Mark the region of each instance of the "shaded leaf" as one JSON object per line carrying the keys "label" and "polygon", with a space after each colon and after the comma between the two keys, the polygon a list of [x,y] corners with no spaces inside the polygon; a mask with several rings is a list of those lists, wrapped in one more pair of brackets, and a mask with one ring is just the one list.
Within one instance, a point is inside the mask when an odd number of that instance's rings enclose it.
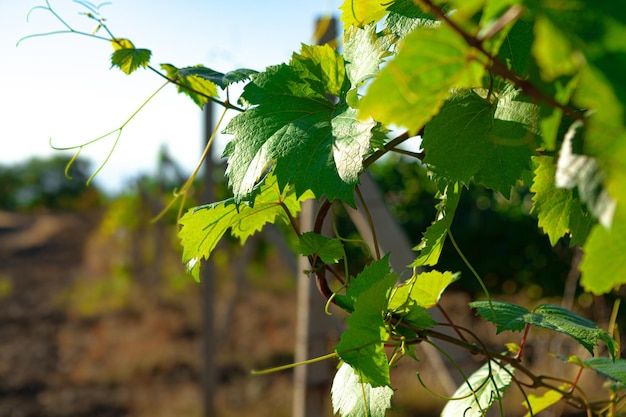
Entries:
{"label": "shaded leaf", "polygon": [[312,232],[305,232],[300,237],[296,249],[303,256],[316,255],[326,264],[333,264],[343,258],[344,254],[344,249],[341,241],[337,238],[332,238]]}
{"label": "shaded leaf", "polygon": [[407,127],[413,133],[419,131],[439,110],[454,88],[481,87],[484,68],[470,56],[474,53],[460,36],[447,26],[442,25],[436,28],[428,27],[418,27],[406,37],[396,57],[387,63],[367,91],[360,104],[360,109],[364,115],[370,115],[382,123]]}
{"label": "shaded leaf", "polygon": [[235,70],[225,73],[226,74],[201,66],[196,66],[194,67],[187,67],[179,69],[178,75],[181,77],[186,77],[193,76],[204,79],[213,83],[223,89],[227,87],[231,84],[249,80],[251,76],[257,73],[257,71],[243,68]]}
{"label": "shaded leaf", "polygon": [[604,357],[599,357],[595,358],[590,358],[584,362],[584,366],[592,369],[602,376],[624,384],[626,384],[626,359],[620,358],[615,359]]}

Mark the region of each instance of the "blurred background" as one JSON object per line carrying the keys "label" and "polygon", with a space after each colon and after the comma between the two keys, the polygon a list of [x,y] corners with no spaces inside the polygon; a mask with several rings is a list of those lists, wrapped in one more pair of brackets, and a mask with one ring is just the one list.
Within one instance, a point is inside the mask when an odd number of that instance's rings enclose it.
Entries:
{"label": "blurred background", "polygon": [[[72,153],[50,151],[48,140],[68,146],[83,143],[119,126],[162,81],[146,71],[129,77],[109,69],[110,45],[73,34],[28,39],[15,48],[18,38],[59,29],[59,22],[43,9],[34,10],[27,25],[24,18],[30,8],[46,2],[1,2],[0,7],[0,72],[4,81],[0,86],[0,135],[4,146],[0,158],[0,417],[288,416],[293,414],[293,371],[253,377],[249,371],[287,364],[295,359],[297,279],[303,279],[290,248],[293,242],[277,228],[268,228],[242,248],[235,241],[225,240],[213,255],[213,320],[207,328],[202,287],[184,272],[177,234],[177,205],[158,221],[153,221],[191,172],[201,153],[206,128],[202,111],[172,89],[157,96],[124,131],[114,155],[89,187],[85,183],[113,144],[106,142],[87,148],[71,168],[71,181],[63,173]],[[130,38],[136,46],[154,49],[153,62],[170,62],[180,67],[200,63],[221,71],[242,67],[258,69],[285,61],[301,42],[312,42],[316,18],[337,10],[340,2],[214,2],[210,1],[150,2],[138,1],[117,2],[101,9],[117,36]],[[563,240],[553,249],[529,214],[532,203],[529,191],[520,186],[508,200],[477,187],[464,192],[452,230],[460,246],[495,296],[531,307],[545,301],[562,304],[602,324],[608,321],[611,301],[582,293],[577,286],[577,253]],[[435,190],[420,164],[398,155],[381,159],[372,169],[373,184],[389,207],[392,221],[412,248],[435,216]],[[391,375],[397,391],[391,416],[437,415],[444,401],[427,393],[414,376],[419,369],[434,390],[450,396],[450,383],[458,383],[458,375],[445,376],[440,364],[428,361],[412,364],[407,361]],[[454,249],[448,246],[437,269],[460,271],[462,277],[441,300],[457,323],[473,328],[488,345],[500,350],[511,335],[495,337],[492,327],[479,327],[466,302],[483,294]],[[203,203],[208,186],[218,200],[229,197],[220,156],[223,137],[201,179],[196,181],[184,209]],[[530,341],[527,359],[532,366],[562,372],[561,361],[544,363],[548,352],[575,354],[577,347],[565,338],[538,336]],[[58,0],[52,4],[62,17],[90,32],[94,23],[78,13],[85,10],[75,2]],[[314,388],[324,395],[319,400],[326,415],[331,415],[328,396],[335,360],[316,365],[322,376]],[[322,345],[330,353],[344,324],[336,315],[325,324]],[[216,385],[208,392],[203,357],[207,344],[212,345]],[[336,210],[339,232],[348,238],[359,233],[347,211]],[[351,270],[357,272],[366,260],[362,249],[357,246],[348,248]],[[470,366],[480,366],[479,358],[464,358]]]}

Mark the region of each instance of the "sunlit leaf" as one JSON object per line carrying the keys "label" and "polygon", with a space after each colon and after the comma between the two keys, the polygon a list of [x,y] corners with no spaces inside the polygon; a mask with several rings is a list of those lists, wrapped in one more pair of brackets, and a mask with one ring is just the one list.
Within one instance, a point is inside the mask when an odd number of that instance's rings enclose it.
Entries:
{"label": "sunlit leaf", "polygon": [[331,395],[333,408],[333,412],[343,417],[384,417],[387,409],[391,408],[391,399],[394,393],[393,389],[387,386],[375,387],[368,383],[361,382],[359,377],[352,367],[344,362],[339,368],[333,380],[331,391]]}
{"label": "sunlit leaf", "polygon": [[441,414],[441,417],[483,417],[494,402],[500,400],[504,391],[510,384],[514,370],[510,364],[502,368],[496,361],[490,361],[484,365],[470,376],[467,380],[462,383],[453,395],[454,400],[448,401]]}

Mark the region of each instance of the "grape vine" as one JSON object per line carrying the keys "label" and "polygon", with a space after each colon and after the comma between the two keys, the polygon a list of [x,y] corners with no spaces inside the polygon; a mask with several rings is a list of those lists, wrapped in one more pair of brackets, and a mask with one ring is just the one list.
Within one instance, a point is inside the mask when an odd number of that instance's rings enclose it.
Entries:
{"label": "grape vine", "polygon": [[[563,400],[588,414],[616,416],[626,397],[626,360],[621,359],[614,318],[608,330],[565,308],[544,303],[531,309],[490,298],[472,301],[468,307],[501,332],[522,332],[521,341],[494,353],[472,331],[453,322],[437,323],[429,312],[452,282],[459,279],[482,279],[462,253],[450,231],[462,191],[472,185],[479,185],[508,197],[513,186],[523,184],[533,192],[533,213],[553,246],[563,237],[583,251],[580,286],[597,296],[617,290],[626,280],[626,127],[624,123],[626,56],[626,10],[617,2],[526,0],[394,0],[390,1],[346,0],[340,8],[344,27],[341,52],[330,46],[305,45],[287,61],[258,72],[243,68],[224,73],[200,65],[180,68],[170,64],[151,65],[151,52],[112,34],[96,6],[81,1],[97,28],[91,33],[75,30],[56,13],[49,2],[39,7],[55,16],[63,27],[57,32],[32,35],[25,38],[69,32],[112,43],[111,65],[128,74],[147,67],[202,107],[209,101],[239,112],[222,130],[232,136],[223,154],[228,163],[226,174],[234,197],[194,208],[180,217],[183,261],[197,280],[203,262],[227,232],[242,243],[268,223],[284,223],[298,238],[297,252],[309,259],[320,292],[327,300],[348,313],[347,326],[334,350],[318,360],[336,359],[341,362],[331,387],[333,410],[343,417],[382,417],[391,406],[394,392],[389,370],[402,356],[417,359],[415,345],[444,342],[484,357],[484,365],[464,380],[442,411],[442,416],[481,416],[495,404],[505,414],[501,399],[509,385],[519,389],[530,416]],[[355,276],[349,277],[340,261],[346,261],[345,240],[322,234],[322,224],[335,204],[354,206],[362,199],[358,177],[377,160],[392,151],[417,159],[438,188],[438,214],[415,247],[415,261],[407,267],[411,277],[403,282],[377,247],[371,248],[372,260]],[[573,381],[534,373],[524,363],[524,349],[528,334],[538,328],[568,335],[590,353],[588,358],[563,357],[563,362],[581,370]],[[578,383],[584,372],[594,372],[613,382],[607,399],[590,401]],[[442,248],[453,244],[476,277],[436,270]],[[314,198],[321,202],[312,232],[301,233],[296,220],[303,201]],[[242,95],[234,102],[229,97],[230,84],[245,83]],[[399,149],[399,144],[416,141],[421,140],[419,152]],[[407,130],[392,137],[392,126]],[[537,389],[548,389],[544,395],[531,394]],[[452,326],[455,336],[441,330]],[[132,116],[118,130],[117,139]],[[418,383],[428,386],[418,373]],[[78,152],[91,141],[76,147]]]}

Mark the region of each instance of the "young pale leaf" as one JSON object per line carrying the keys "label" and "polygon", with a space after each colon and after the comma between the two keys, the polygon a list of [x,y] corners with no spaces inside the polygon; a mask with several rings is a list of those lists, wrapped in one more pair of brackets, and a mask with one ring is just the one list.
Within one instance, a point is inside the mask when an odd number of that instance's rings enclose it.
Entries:
{"label": "young pale leaf", "polygon": [[181,77],[185,77],[194,76],[211,82],[223,89],[232,84],[244,81],[249,80],[252,75],[257,73],[257,71],[243,68],[232,71],[225,74],[202,66],[191,67],[181,68],[177,74]]}
{"label": "young pale leaf", "polygon": [[303,55],[294,54],[290,64],[270,67],[264,72],[253,76],[251,82],[245,87],[242,99],[253,107],[233,118],[226,128],[225,133],[236,135],[225,147],[224,156],[228,158],[227,175],[237,201],[245,198],[269,164],[275,163],[275,173],[281,188],[292,183],[298,196],[310,188],[319,199],[325,194],[330,200],[339,199],[354,206],[354,187],[363,168],[362,160],[370,148],[371,129],[377,124],[372,120],[357,120],[356,111],[344,105],[337,108],[327,98],[327,94],[336,93],[345,74],[343,59],[328,47],[303,47]]}
{"label": "young pale leaf", "polygon": [[490,361],[484,365],[470,376],[457,390],[453,395],[453,400],[448,401],[441,414],[441,417],[482,417],[486,415],[486,411],[490,408],[494,401],[500,401],[504,391],[509,385],[512,380],[512,375],[515,370],[510,364],[502,368],[496,361]]}
{"label": "young pale leaf", "polygon": [[522,403],[527,410],[530,409],[524,417],[531,417],[557,403],[563,398],[562,394],[556,391],[549,390],[544,395],[538,396],[531,394],[527,395],[527,401],[523,401]]}
{"label": "young pale leaf", "polygon": [[473,92],[458,93],[446,102],[439,113],[427,125],[424,133],[423,146],[426,156],[424,160],[436,174],[469,185],[471,180],[502,193],[508,197],[512,186],[514,186],[524,171],[530,168],[532,155],[537,145],[537,136],[535,132],[537,107],[520,99],[518,92],[509,87],[499,96],[495,105]]}
{"label": "young pale leaf", "polygon": [[385,3],[378,0],[344,0],[343,4],[338,8],[342,11],[341,20],[346,28],[352,26],[356,26],[360,27],[379,20],[383,18],[387,13]]}
{"label": "young pale leaf", "polygon": [[401,303],[409,300],[413,300],[420,306],[427,309],[433,307],[438,303],[441,296],[445,289],[452,283],[459,279],[459,275],[448,271],[442,273],[434,270],[433,271],[425,272],[415,275],[404,283],[396,287],[396,288],[389,306],[393,303]]}
{"label": "young pale leaf", "polygon": [[198,71],[203,67],[201,66],[179,69],[170,64],[161,64],[161,68],[165,71],[168,78],[176,82],[177,88],[179,93],[183,93],[189,97],[202,109],[209,100],[209,97],[218,97],[216,84],[210,80],[199,76],[190,69],[195,67]]}
{"label": "young pale leaf", "polygon": [[595,323],[575,313],[556,305],[544,304],[535,308],[532,312],[523,307],[504,302],[494,301],[478,301],[470,303],[470,307],[477,309],[477,314],[495,324],[498,333],[505,330],[520,331],[528,324],[536,327],[553,330],[568,335],[576,340],[592,354],[598,340],[602,340],[606,344],[610,354],[614,357],[616,347],[615,342],[607,332],[597,327]]}
{"label": "young pale leaf", "polygon": [[549,156],[532,157],[535,168],[533,182],[530,189],[534,194],[532,198],[533,202],[532,211],[537,214],[539,225],[548,236],[553,247],[563,235],[569,234],[571,238],[570,245],[582,245],[585,240],[594,221],[590,213],[586,210],[577,196],[571,189],[556,188],[555,179],[556,167],[553,157]]}
{"label": "young pale leaf", "polygon": [[183,248],[183,261],[196,280],[199,280],[200,259],[208,259],[217,244],[229,229],[232,236],[238,239],[243,243],[252,235],[261,229],[267,223],[275,223],[279,221],[289,224],[289,219],[284,210],[289,210],[291,216],[296,216],[300,209],[301,201],[313,197],[309,192],[298,199],[292,189],[286,188],[281,193],[274,176],[270,174],[259,188],[259,193],[253,202],[238,204],[232,199],[192,209],[185,214],[180,220],[182,228],[179,234]]}
{"label": "young pale leaf", "polygon": [[375,387],[368,383],[361,382],[359,377],[351,366],[344,362],[339,368],[333,380],[331,391],[331,395],[333,408],[333,412],[343,417],[384,417],[387,409],[391,408],[391,399],[394,393],[393,389],[387,386]]}
{"label": "young pale leaf", "polygon": [[475,53],[465,42],[463,38],[446,25],[435,27],[419,27],[406,37],[396,57],[386,64],[372,84],[360,103],[360,109],[363,115],[370,115],[383,124],[394,124],[407,127],[411,132],[417,132],[437,113],[450,94],[451,90],[458,88],[482,87],[482,76],[485,69],[471,56]]}
{"label": "young pale leaf", "polygon": [[141,49],[135,48],[132,42],[127,39],[114,39],[111,41],[114,51],[111,57],[111,67],[117,67],[125,73],[130,74],[140,67],[148,67],[151,55],[151,51],[146,49]]}
{"label": "young pale leaf", "polygon": [[336,293],[335,300],[338,306],[349,312],[354,311],[354,305],[359,296],[365,291],[369,289],[375,284],[383,279],[390,274],[391,270],[389,263],[389,254],[386,254],[384,257],[367,265],[355,278],[351,277],[348,283],[345,295]]}
{"label": "young pale leaf", "polygon": [[354,305],[354,311],[347,321],[348,327],[341,336],[340,341],[335,350],[341,359],[352,367],[359,376],[359,382],[367,383],[374,387],[390,386],[389,369],[388,359],[384,348],[384,344],[388,337],[388,333],[384,319],[386,314],[390,292],[397,279],[396,274],[388,274],[387,276],[375,283],[372,287],[360,294]]}
{"label": "young pale leaf", "polygon": [[317,255],[325,264],[334,264],[344,257],[344,249],[341,241],[337,238],[332,238],[312,232],[306,232],[300,236],[296,249],[302,256]]}
{"label": "young pale leaf", "polygon": [[604,357],[590,358],[584,362],[584,366],[592,369],[601,375],[612,380],[626,384],[626,359],[620,358],[615,359]]}
{"label": "young pale leaf", "polygon": [[410,267],[429,266],[433,266],[437,264],[450,227],[459,201],[460,193],[460,187],[458,183],[448,185],[445,191],[440,197],[440,202],[438,205],[438,213],[436,219],[428,228],[424,234],[420,243],[412,249],[420,253]]}

